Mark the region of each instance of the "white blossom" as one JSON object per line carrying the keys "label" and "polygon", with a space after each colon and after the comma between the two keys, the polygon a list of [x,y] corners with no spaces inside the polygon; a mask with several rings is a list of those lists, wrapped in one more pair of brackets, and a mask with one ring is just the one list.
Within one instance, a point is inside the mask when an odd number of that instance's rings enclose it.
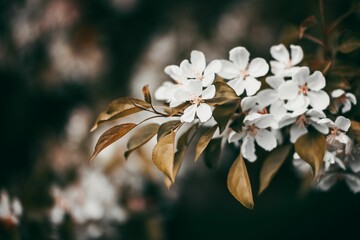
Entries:
{"label": "white blossom", "polygon": [[214,60],[207,65],[209,66],[206,66],[206,60],[204,54],[200,51],[193,50],[190,57],[191,63],[187,60],[182,61],[180,65],[181,70],[188,79],[199,80],[201,81],[203,86],[206,87],[210,86],[213,82],[215,78],[215,73],[219,72],[220,68],[221,68],[221,64],[219,60]]}
{"label": "white blossom", "polygon": [[350,128],[351,122],[349,119],[342,116],[338,116],[335,121],[335,122],[328,118],[324,118],[318,121],[318,124],[323,124],[330,128],[330,133],[327,137],[327,141],[330,145],[336,141],[346,145],[346,152],[350,152],[351,150],[351,146],[352,142],[350,138],[345,134],[348,130]]}
{"label": "white blossom", "polygon": [[22,206],[20,202],[17,198],[15,198],[11,201],[10,197],[6,191],[1,191],[0,196],[0,222],[4,221],[7,224],[16,225],[19,223],[19,219],[22,214],[23,211]]}
{"label": "white blossom", "polygon": [[271,71],[275,76],[290,77],[300,68],[294,66],[298,64],[302,61],[303,57],[303,51],[301,47],[300,46],[290,45],[291,53],[291,59],[289,52],[283,44],[278,44],[280,45],[272,46],[270,50],[271,56],[277,61],[270,61]]}
{"label": "white blossom", "polygon": [[[190,101],[191,105],[185,109],[183,114],[180,119],[181,121],[186,122],[192,122],[195,118],[195,113],[201,122],[205,122],[209,120],[212,116],[212,111],[211,106],[204,102],[204,100],[212,99],[215,95],[216,90],[214,85],[209,85],[204,91],[200,80],[189,80],[187,88],[183,89],[179,89],[174,95],[176,103],[181,102],[185,102]],[[173,107],[173,102],[171,102],[169,107]]]}
{"label": "white blossom", "polygon": [[322,123],[318,123],[319,120],[326,117],[326,116],[323,111],[319,110],[312,109],[308,110],[305,110],[301,113],[297,115],[291,114],[287,114],[280,120],[279,125],[280,128],[291,124],[290,131],[290,142],[295,143],[298,138],[308,132],[307,127],[310,125],[316,129],[318,131],[324,134],[328,134],[329,130],[326,124]]}
{"label": "white blossom", "polygon": [[277,141],[275,135],[270,131],[266,128],[277,128],[277,122],[271,114],[265,114],[253,113],[246,116],[244,120],[244,124],[240,133],[232,132],[229,137],[229,142],[234,142],[238,141],[242,139],[241,152],[244,158],[252,162],[257,159],[255,152],[255,141],[261,147],[267,151],[271,151],[273,149],[277,146]]}
{"label": "white blossom", "polygon": [[229,57],[230,61],[226,60],[221,60],[221,69],[218,74],[220,76],[228,80],[229,78],[228,85],[232,87],[239,96],[246,90],[247,96],[252,96],[260,89],[261,83],[257,78],[266,75],[269,69],[269,66],[264,59],[260,58],[255,58],[249,62],[250,54],[244,47],[236,47],[229,51]]}
{"label": "white blossom", "polygon": [[329,104],[330,100],[328,95],[325,91],[321,90],[325,87],[326,83],[325,79],[321,72],[317,71],[310,75],[309,67],[302,67],[292,76],[292,80],[289,80],[283,83],[279,87],[279,94],[280,98],[284,100],[288,100],[285,106],[288,110],[295,111],[301,111],[309,106],[309,105],[315,109],[320,110],[324,110]]}
{"label": "white blossom", "polygon": [[341,112],[344,113],[345,113],[351,110],[351,106],[352,104],[355,105],[357,104],[357,100],[354,94],[350,93],[346,93],[344,90],[340,89],[335,89],[337,90],[332,91],[331,96],[334,100],[335,105],[337,109],[342,106]]}

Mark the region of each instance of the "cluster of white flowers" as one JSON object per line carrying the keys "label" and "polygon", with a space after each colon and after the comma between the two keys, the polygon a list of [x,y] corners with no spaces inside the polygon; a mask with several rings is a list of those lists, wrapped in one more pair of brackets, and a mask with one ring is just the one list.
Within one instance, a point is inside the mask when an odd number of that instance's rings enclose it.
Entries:
{"label": "cluster of white flowers", "polygon": [[[213,108],[205,101],[214,98],[217,90],[213,84],[216,74],[225,80],[241,99],[241,112],[244,116],[243,124],[239,132],[232,130],[228,137],[229,142],[241,143],[240,150],[243,156],[250,161],[254,161],[258,158],[255,153],[255,142],[262,148],[269,151],[275,148],[282,140],[282,128],[289,126],[290,130],[290,140],[293,144],[302,136],[308,132],[310,127],[323,134],[328,136],[328,144],[332,145],[334,141],[344,144],[347,153],[352,149],[352,141],[345,133],[350,126],[350,120],[341,116],[336,119],[335,123],[327,117],[324,111],[330,104],[330,97],[324,89],[326,81],[322,73],[318,71],[311,73],[309,67],[297,65],[303,60],[304,53],[300,46],[290,45],[290,51],[282,44],[271,47],[270,51],[271,55],[275,60],[270,61],[270,65],[262,58],[250,59],[250,54],[245,47],[236,47],[229,51],[229,60],[214,60],[207,65],[204,54],[199,51],[191,51],[191,63],[186,59],[178,66],[173,65],[165,68],[165,72],[176,82],[166,82],[156,91],[155,96],[158,100],[167,101],[172,108],[186,102],[190,103],[179,119],[184,122],[191,122],[199,120],[205,122],[211,119]],[[354,95],[341,89],[336,89],[330,94],[338,110],[341,106],[343,114],[348,111],[357,103]],[[338,162],[337,155],[330,151],[325,154],[325,166]],[[264,77],[266,84],[270,87],[261,90],[261,81],[260,77]],[[267,76],[270,66],[272,75]]]}
{"label": "cluster of white flowers", "polygon": [[84,170],[81,174],[79,181],[63,190],[58,187],[53,187],[52,194],[54,201],[54,205],[50,211],[49,217],[51,222],[56,225],[60,224],[63,222],[65,214],[69,214],[75,223],[79,224],[83,224],[90,221],[94,222],[106,219],[118,222],[123,222],[126,218],[126,211],[118,205],[116,192],[114,187],[105,176],[98,171],[94,170]]}
{"label": "cluster of white flowers", "polygon": [[0,223],[2,223],[8,226],[15,226],[19,224],[19,219],[23,212],[21,203],[20,202],[17,198],[15,198],[11,200],[7,192],[5,191],[1,191],[0,196]]}

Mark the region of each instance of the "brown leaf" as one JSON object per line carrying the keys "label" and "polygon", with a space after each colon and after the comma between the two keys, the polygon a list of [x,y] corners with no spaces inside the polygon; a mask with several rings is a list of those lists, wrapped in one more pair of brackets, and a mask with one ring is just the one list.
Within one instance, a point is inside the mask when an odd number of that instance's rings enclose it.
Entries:
{"label": "brown leaf", "polygon": [[314,130],[310,130],[308,133],[300,137],[299,137],[294,146],[295,146],[295,150],[302,159],[308,163],[309,163],[313,170],[315,177],[318,174],[322,166],[325,153],[326,149],[326,137],[320,133]]}
{"label": "brown leaf", "polygon": [[195,161],[197,161],[198,160],[200,156],[208,145],[214,134],[218,126],[216,125],[210,128],[206,131],[203,134],[200,138],[196,146],[196,150]]}
{"label": "brown leaf", "polygon": [[203,157],[206,166],[210,169],[214,169],[217,168],[218,165],[220,160],[221,154],[221,146],[222,138],[213,138],[215,139],[211,139],[211,140],[207,146],[204,153],[204,159]]}
{"label": "brown leaf", "polygon": [[352,120],[351,123],[351,129],[354,135],[355,140],[359,143],[360,143],[360,122],[359,122]]}
{"label": "brown leaf", "polygon": [[211,105],[221,105],[230,101],[239,100],[240,100],[240,98],[232,88],[226,83],[222,81],[216,81],[214,84],[216,89],[216,93],[213,99],[206,100],[206,104],[207,103]]}
{"label": "brown leaf", "polygon": [[158,130],[157,141],[158,141],[165,136],[171,132],[179,126],[180,126],[181,122],[178,120],[171,120],[173,121],[169,121],[162,124],[161,125]]}
{"label": "brown leaf", "polygon": [[173,108],[169,108],[168,111],[169,116],[174,116],[179,113],[181,112],[191,104],[188,102],[186,102],[181,104],[180,105]]}
{"label": "brown leaf", "polygon": [[172,131],[168,134],[161,138],[155,146],[152,153],[152,158],[153,162],[159,170],[163,172],[173,183],[174,181],[174,175],[173,171],[174,165],[174,149],[175,133],[176,132]]}
{"label": "brown leaf", "polygon": [[149,87],[150,86],[146,85],[142,88],[142,93],[144,97],[144,99],[147,103],[152,104],[151,94],[150,93]]}
{"label": "brown leaf", "polygon": [[225,129],[229,121],[232,117],[234,113],[239,106],[240,102],[240,100],[236,100],[224,104],[222,105],[216,106],[213,112],[213,116],[219,127],[220,133],[221,134]]}
{"label": "brown leaf", "polygon": [[106,111],[104,111],[99,114],[95,123],[91,130],[92,131],[93,131],[98,128],[98,126],[104,123],[105,122],[114,120],[122,118],[127,116],[141,111],[144,109],[150,108],[151,106],[150,104],[142,100],[131,98],[125,97],[127,98],[120,98],[115,100],[111,102]]}
{"label": "brown leaf", "polygon": [[[188,140],[189,135],[193,130],[196,126],[197,125],[194,125],[191,127],[182,135],[180,137],[177,144],[177,150],[174,157],[174,163],[173,167],[174,181],[175,182],[176,177],[178,173],[179,172],[183,161],[186,155],[188,148],[189,143]],[[173,182],[166,176],[165,175],[164,182],[168,189],[172,186]]]}
{"label": "brown leaf", "polygon": [[155,123],[151,123],[137,130],[134,135],[130,138],[127,145],[127,149],[128,149],[124,154],[125,158],[127,159],[130,154],[135,150],[139,148],[145,144],[152,138],[157,134],[160,125]]}
{"label": "brown leaf", "polygon": [[286,159],[289,154],[291,147],[290,145],[283,145],[273,150],[265,160],[261,168],[260,173],[260,181],[259,194],[261,194],[268,186],[272,179],[278,171]]}
{"label": "brown leaf", "polygon": [[95,146],[94,152],[90,158],[90,162],[105,148],[119,139],[125,135],[136,126],[137,126],[137,124],[131,123],[127,123],[123,124],[117,125],[109,129],[102,134],[98,140]]}
{"label": "brown leaf", "polygon": [[360,35],[359,33],[348,30],[345,30],[341,35],[339,39],[339,51],[343,53],[349,53],[354,51],[360,48]]}
{"label": "brown leaf", "polygon": [[227,185],[230,192],[241,204],[250,209],[253,209],[254,205],[251,186],[249,178],[247,171],[246,166],[242,157],[241,153],[234,162],[231,167],[228,174],[227,181]]}
{"label": "brown leaf", "polygon": [[304,34],[305,31],[309,28],[317,23],[316,17],[312,15],[310,16],[309,16],[301,22],[299,29],[299,38],[302,38]]}

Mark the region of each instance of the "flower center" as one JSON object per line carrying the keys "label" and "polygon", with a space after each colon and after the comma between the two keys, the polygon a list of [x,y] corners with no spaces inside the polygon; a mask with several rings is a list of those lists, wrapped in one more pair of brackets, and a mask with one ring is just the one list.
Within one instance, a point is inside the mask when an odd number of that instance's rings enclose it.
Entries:
{"label": "flower center", "polygon": [[309,87],[308,89],[306,82],[305,84],[299,87],[299,93],[305,95],[306,96],[309,90]]}
{"label": "flower center", "polygon": [[242,70],[240,71],[240,75],[244,80],[248,75],[249,77],[249,72],[245,69],[246,70]]}
{"label": "flower center", "polygon": [[199,80],[203,80],[204,76],[203,76],[202,72],[196,72],[195,74],[195,78]]}
{"label": "flower center", "polygon": [[196,96],[193,100],[189,101],[193,104],[194,104],[198,105],[203,102],[203,100],[200,96]]}
{"label": "flower center", "polygon": [[292,63],[291,59],[289,59],[286,65],[286,68],[291,68],[292,67]]}
{"label": "flower center", "polygon": [[342,95],[336,99],[337,102],[341,104],[346,102],[346,97],[344,93],[343,95]]}
{"label": "flower center", "polygon": [[247,126],[247,131],[249,135],[253,137],[256,136],[257,133],[259,129],[254,123],[253,125],[251,125]]}
{"label": "flower center", "polygon": [[267,108],[264,108],[260,110],[256,113],[263,114],[268,114],[268,112]]}
{"label": "flower center", "polygon": [[305,127],[303,126],[307,125],[308,121],[305,115],[301,115],[296,119],[295,124],[296,125],[298,125],[300,127]]}

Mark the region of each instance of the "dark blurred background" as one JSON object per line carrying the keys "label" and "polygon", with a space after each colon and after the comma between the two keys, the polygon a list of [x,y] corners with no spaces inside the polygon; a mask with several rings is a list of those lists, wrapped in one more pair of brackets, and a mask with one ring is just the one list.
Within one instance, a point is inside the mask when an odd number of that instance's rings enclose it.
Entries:
{"label": "dark blurred background", "polygon": [[[270,47],[281,42],[300,44],[306,53],[313,54],[319,49],[315,44],[306,40],[298,40],[297,29],[302,20],[311,15],[319,16],[319,1],[251,0],[170,0],[26,0],[0,0],[0,65],[1,97],[0,188],[19,199],[24,209],[18,224],[11,227],[1,227],[0,239],[208,239],[341,239],[357,238],[360,212],[360,196],[350,192],[344,183],[338,184],[328,192],[313,191],[305,195],[299,194],[301,182],[292,168],[291,161],[287,161],[266,191],[260,196],[255,196],[255,210],[247,210],[232,197],[226,186],[226,174],[237,152],[233,148],[228,148],[217,170],[208,170],[202,162],[193,163],[190,158],[180,175],[177,183],[169,192],[164,188],[161,177],[148,160],[142,161],[148,155],[146,149],[124,164],[122,157],[125,145],[124,141],[101,155],[93,166],[88,166],[87,161],[97,137],[105,128],[90,134],[89,130],[98,113],[104,109],[111,100],[123,96],[140,96],[141,86],[148,84],[153,91],[168,77],[162,72],[166,65],[179,64],[182,59],[188,58],[192,49],[204,51],[208,61],[217,58],[227,58],[229,50],[237,45],[245,46],[254,57],[263,57],[270,61]],[[99,224],[93,219],[80,222],[68,212],[60,224],[56,224],[48,217],[55,201],[51,189],[55,185],[64,190],[78,181],[82,171],[94,171],[93,167],[105,175],[116,192],[116,202],[126,214],[122,220]],[[330,22],[348,10],[354,1],[348,0],[324,0],[325,21]],[[360,32],[359,12],[346,18],[338,28]],[[251,180],[257,190],[260,161],[248,165]],[[89,227],[94,221],[100,234]],[[359,60],[358,52],[352,56],[355,62]]]}

